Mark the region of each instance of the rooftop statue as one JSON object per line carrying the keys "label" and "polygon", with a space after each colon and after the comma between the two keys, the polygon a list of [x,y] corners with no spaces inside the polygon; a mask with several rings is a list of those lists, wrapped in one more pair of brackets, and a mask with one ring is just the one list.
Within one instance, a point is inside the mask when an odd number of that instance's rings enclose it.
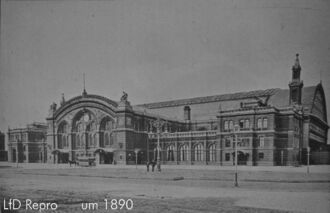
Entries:
{"label": "rooftop statue", "polygon": [[128,94],[124,91],[123,90],[123,94],[120,100],[123,102],[126,102],[128,97]]}

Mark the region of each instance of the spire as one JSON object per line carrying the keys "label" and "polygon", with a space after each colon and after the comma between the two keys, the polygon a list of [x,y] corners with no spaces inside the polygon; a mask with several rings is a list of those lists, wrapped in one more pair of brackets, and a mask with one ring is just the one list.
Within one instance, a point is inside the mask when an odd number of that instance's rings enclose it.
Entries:
{"label": "spire", "polygon": [[299,54],[297,52],[295,62],[293,67],[292,68],[293,71],[298,70],[300,71],[301,69],[299,58]]}
{"label": "spire", "polygon": [[60,104],[61,106],[64,105],[65,102],[64,93],[62,93],[61,101]]}
{"label": "spire", "polygon": [[83,73],[83,91],[82,95],[84,98],[87,94],[85,87],[85,73]]}
{"label": "spire", "polygon": [[300,78],[301,74],[301,68],[299,59],[299,55],[297,52],[294,65],[292,67],[292,80],[289,84],[290,92],[290,96],[289,103],[292,104],[301,104],[302,93],[303,81],[302,82]]}
{"label": "spire", "polygon": [[295,82],[300,82],[300,76],[301,68],[299,59],[299,55],[297,52],[295,62],[292,68],[292,81]]}

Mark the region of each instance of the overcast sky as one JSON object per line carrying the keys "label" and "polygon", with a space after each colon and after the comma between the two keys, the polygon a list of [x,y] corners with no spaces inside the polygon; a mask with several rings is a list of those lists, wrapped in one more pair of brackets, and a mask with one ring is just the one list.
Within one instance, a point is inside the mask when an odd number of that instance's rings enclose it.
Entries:
{"label": "overcast sky", "polygon": [[43,0],[30,1],[26,0],[1,0],[1,59],[0,82],[0,130],[7,132],[7,127],[18,127],[34,121],[45,122],[50,104],[54,101],[59,103],[62,92],[67,100],[81,94],[83,85],[83,73],[86,73],[86,89],[88,93],[105,96],[115,101],[119,100],[123,90],[127,91],[129,100],[133,104],[261,89],[274,88],[287,88],[291,77],[291,68],[298,51],[302,68],[302,77],[305,86],[317,85],[321,77],[325,90],[330,115],[330,2],[325,0],[248,0],[120,0],[107,1],[97,0],[84,1],[80,0]]}

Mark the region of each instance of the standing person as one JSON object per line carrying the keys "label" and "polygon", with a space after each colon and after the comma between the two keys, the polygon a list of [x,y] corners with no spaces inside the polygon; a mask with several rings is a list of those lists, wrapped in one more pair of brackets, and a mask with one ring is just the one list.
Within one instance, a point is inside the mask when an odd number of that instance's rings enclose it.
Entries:
{"label": "standing person", "polygon": [[155,161],[152,161],[152,172],[154,172],[155,165],[156,165]]}
{"label": "standing person", "polygon": [[147,172],[149,172],[149,170],[150,162],[148,160],[146,165],[147,167]]}

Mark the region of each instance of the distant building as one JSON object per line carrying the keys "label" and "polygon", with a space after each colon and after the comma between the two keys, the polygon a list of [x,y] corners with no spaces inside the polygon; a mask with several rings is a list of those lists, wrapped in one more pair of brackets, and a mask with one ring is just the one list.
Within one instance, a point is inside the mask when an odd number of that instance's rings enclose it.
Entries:
{"label": "distant building", "polygon": [[0,161],[7,161],[7,153],[5,141],[5,134],[0,131]]}
{"label": "distant building", "polygon": [[46,140],[47,124],[34,122],[35,123],[29,124],[23,128],[8,129],[8,162],[23,162],[25,163],[46,162],[47,156]]}
{"label": "distant building", "polygon": [[[233,140],[237,134],[238,164],[245,165],[293,165],[306,163],[307,147],[311,147],[311,160],[315,163],[329,163],[329,155],[327,141],[328,126],[325,96],[322,84],[314,86],[304,87],[303,82],[300,78],[301,66],[297,55],[292,71],[292,78],[287,89],[271,89],[184,99],[145,104],[132,106],[128,100],[127,93],[123,94],[121,100],[117,102],[101,96],[87,94],[85,89],[81,95],[65,101],[63,95],[59,109],[55,103],[51,105],[48,117],[47,150],[49,163],[66,163],[70,160],[79,160],[87,156],[95,160],[96,164],[106,164],[115,163],[126,164],[143,163],[157,159],[157,137],[160,136],[160,157],[163,164],[196,164],[233,165],[235,161],[234,149],[237,143]],[[158,134],[155,122],[158,117],[162,124]],[[233,131],[236,125],[240,126],[238,132]]]}

